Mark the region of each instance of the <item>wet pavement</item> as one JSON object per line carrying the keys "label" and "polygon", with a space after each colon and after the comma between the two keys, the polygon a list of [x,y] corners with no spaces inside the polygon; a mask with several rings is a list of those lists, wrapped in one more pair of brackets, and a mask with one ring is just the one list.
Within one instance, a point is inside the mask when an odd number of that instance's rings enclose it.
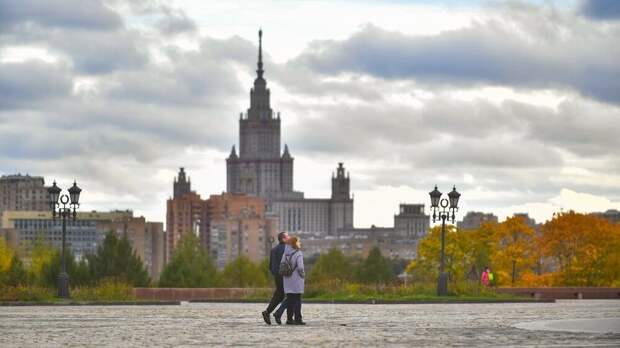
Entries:
{"label": "wet pavement", "polygon": [[[0,347],[78,347],[85,346],[112,347],[251,346],[404,346],[495,346],[620,347],[620,333],[613,330],[598,332],[591,327],[614,326],[620,316],[620,300],[576,300],[551,303],[490,304],[363,305],[321,304],[305,304],[303,310],[307,326],[267,326],[262,320],[260,313],[266,305],[259,304],[184,303],[180,306],[86,306],[64,307],[0,307]],[[568,323],[571,331],[564,331],[558,320]],[[603,319],[598,324],[594,321],[582,319]]]}

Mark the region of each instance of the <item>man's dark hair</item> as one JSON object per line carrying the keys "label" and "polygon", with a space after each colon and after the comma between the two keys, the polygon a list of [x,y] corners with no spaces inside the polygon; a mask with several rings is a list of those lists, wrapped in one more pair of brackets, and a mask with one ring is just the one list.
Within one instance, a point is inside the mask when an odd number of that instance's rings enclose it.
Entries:
{"label": "man's dark hair", "polygon": [[282,244],[284,236],[288,233],[285,230],[284,232],[280,232],[277,237],[280,244],[281,242]]}

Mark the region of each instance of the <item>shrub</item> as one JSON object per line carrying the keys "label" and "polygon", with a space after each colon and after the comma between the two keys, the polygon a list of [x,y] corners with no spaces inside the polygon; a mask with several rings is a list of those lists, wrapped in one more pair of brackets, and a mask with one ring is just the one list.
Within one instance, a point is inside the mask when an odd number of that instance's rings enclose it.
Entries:
{"label": "shrub", "polygon": [[132,285],[126,282],[120,281],[113,279],[103,279],[97,286],[73,288],[71,295],[72,299],[80,301],[119,301],[134,300],[132,289],[133,289]]}

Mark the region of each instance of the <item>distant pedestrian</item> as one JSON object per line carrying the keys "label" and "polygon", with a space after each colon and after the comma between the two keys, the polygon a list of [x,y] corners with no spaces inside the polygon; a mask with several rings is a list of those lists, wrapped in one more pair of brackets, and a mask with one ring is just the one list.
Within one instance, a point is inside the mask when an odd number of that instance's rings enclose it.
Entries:
{"label": "distant pedestrian", "polygon": [[278,244],[271,250],[269,264],[269,271],[274,276],[275,284],[275,289],[270,302],[266,310],[262,312],[263,320],[269,325],[271,325],[270,314],[280,303],[280,306],[274,314],[275,321],[279,326],[281,323],[281,317],[284,311],[287,307],[287,303],[284,290],[283,279],[279,272],[280,263],[285,250],[286,243],[289,239],[289,236],[287,232],[282,232],[278,234]]}
{"label": "distant pedestrian", "polygon": [[302,319],[301,309],[302,305],[302,294],[304,293],[305,277],[305,271],[303,259],[303,255],[301,251],[301,243],[298,237],[291,237],[288,241],[280,265],[280,272],[283,276],[284,291],[287,299],[287,325],[305,325]]}
{"label": "distant pedestrian", "polygon": [[482,285],[489,287],[491,283],[490,280],[490,274],[492,274],[488,266],[486,266],[485,265],[484,270],[481,275],[481,279],[480,280]]}

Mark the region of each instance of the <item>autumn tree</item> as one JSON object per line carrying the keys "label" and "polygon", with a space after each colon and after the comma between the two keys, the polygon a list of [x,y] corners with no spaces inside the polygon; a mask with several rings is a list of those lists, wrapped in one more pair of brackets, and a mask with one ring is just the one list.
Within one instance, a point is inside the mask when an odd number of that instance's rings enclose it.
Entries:
{"label": "autumn tree", "polygon": [[[472,240],[471,232],[457,232],[456,227],[447,224],[445,234],[445,271],[449,274],[449,279],[453,281],[466,279],[468,273],[475,261],[476,257],[476,247]],[[436,226],[431,229],[425,238],[420,241],[418,245],[417,256],[407,267],[406,272],[412,275],[414,281],[435,281],[439,275],[441,243],[441,226]]]}
{"label": "autumn tree", "polygon": [[525,219],[519,216],[508,217],[502,224],[498,224],[493,234],[494,248],[491,258],[492,271],[496,274],[500,285],[511,284],[512,272],[531,272],[534,268],[536,263],[536,259],[533,246],[535,245],[535,233],[534,229],[527,225]]}
{"label": "autumn tree", "polygon": [[580,214],[572,212],[556,214],[553,219],[543,226],[539,242],[544,254],[554,260],[558,269],[558,282],[566,286],[601,286],[615,284],[620,278],[620,263],[618,250],[620,250],[620,229],[617,224],[613,225],[607,221],[591,215]]}

